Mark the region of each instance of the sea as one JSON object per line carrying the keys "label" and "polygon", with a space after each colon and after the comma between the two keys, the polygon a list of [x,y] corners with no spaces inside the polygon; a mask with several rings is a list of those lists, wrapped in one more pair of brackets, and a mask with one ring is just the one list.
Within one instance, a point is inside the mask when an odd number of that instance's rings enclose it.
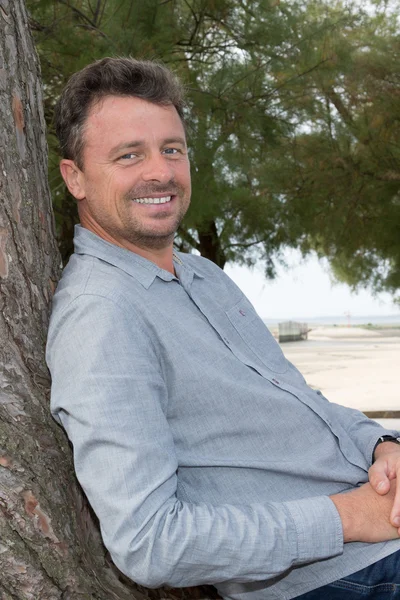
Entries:
{"label": "sea", "polygon": [[400,327],[400,313],[397,313],[389,315],[369,315],[359,316],[355,315],[345,316],[347,315],[320,316],[311,318],[309,317],[300,317],[294,316],[291,318],[277,318],[263,319],[264,323],[270,328],[277,327],[278,323],[290,321],[305,323],[316,326],[318,325],[333,326],[353,326],[372,325],[378,327],[392,327],[390,326]]}

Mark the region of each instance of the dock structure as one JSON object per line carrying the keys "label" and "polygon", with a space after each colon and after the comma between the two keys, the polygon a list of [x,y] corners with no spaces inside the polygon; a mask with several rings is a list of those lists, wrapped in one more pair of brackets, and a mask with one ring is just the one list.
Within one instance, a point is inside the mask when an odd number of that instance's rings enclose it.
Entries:
{"label": "dock structure", "polygon": [[302,323],[291,321],[287,321],[278,324],[279,328],[279,343],[293,341],[307,340],[308,336],[308,333],[310,330],[307,323]]}

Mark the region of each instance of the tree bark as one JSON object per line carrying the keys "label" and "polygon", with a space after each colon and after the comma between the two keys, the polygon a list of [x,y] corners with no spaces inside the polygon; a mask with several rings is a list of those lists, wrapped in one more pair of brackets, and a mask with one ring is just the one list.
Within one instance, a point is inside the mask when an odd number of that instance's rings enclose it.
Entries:
{"label": "tree bark", "polygon": [[200,252],[201,256],[210,260],[216,264],[223,270],[226,263],[226,257],[221,244],[215,221],[211,220],[197,229],[199,238],[198,248]]}
{"label": "tree bark", "polygon": [[52,420],[49,413],[49,377],[44,358],[45,341],[51,297],[60,274],[61,260],[55,239],[53,218],[47,181],[47,151],[38,59],[31,39],[23,0],[0,0],[0,373],[0,600],[127,600],[147,598],[208,597],[208,590],[143,590],[123,577],[112,564],[102,543],[97,525],[74,477],[70,448],[63,431]]}

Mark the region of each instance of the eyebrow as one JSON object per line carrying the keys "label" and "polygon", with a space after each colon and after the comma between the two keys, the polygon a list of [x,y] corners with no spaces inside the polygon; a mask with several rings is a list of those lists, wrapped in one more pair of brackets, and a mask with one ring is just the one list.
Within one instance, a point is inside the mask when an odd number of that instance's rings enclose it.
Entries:
{"label": "eyebrow", "polygon": [[168,138],[164,140],[164,144],[167,144],[178,143],[184,146],[186,146],[186,140],[183,138],[178,136],[176,137]]}
{"label": "eyebrow", "polygon": [[[111,156],[123,150],[133,148],[137,148],[145,145],[145,140],[132,140],[134,141],[125,142],[112,148],[109,153],[110,157]],[[170,144],[175,143],[181,144],[182,146],[186,146],[186,142],[184,138],[178,136],[164,139],[162,145]]]}

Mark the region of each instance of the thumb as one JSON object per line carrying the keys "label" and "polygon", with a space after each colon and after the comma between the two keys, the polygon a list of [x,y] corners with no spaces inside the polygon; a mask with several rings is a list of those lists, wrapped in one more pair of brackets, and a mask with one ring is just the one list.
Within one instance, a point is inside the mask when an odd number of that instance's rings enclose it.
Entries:
{"label": "thumb", "polygon": [[389,492],[390,488],[390,482],[384,469],[381,465],[380,469],[376,462],[369,470],[369,480],[371,485],[375,491],[379,494],[383,495]]}

